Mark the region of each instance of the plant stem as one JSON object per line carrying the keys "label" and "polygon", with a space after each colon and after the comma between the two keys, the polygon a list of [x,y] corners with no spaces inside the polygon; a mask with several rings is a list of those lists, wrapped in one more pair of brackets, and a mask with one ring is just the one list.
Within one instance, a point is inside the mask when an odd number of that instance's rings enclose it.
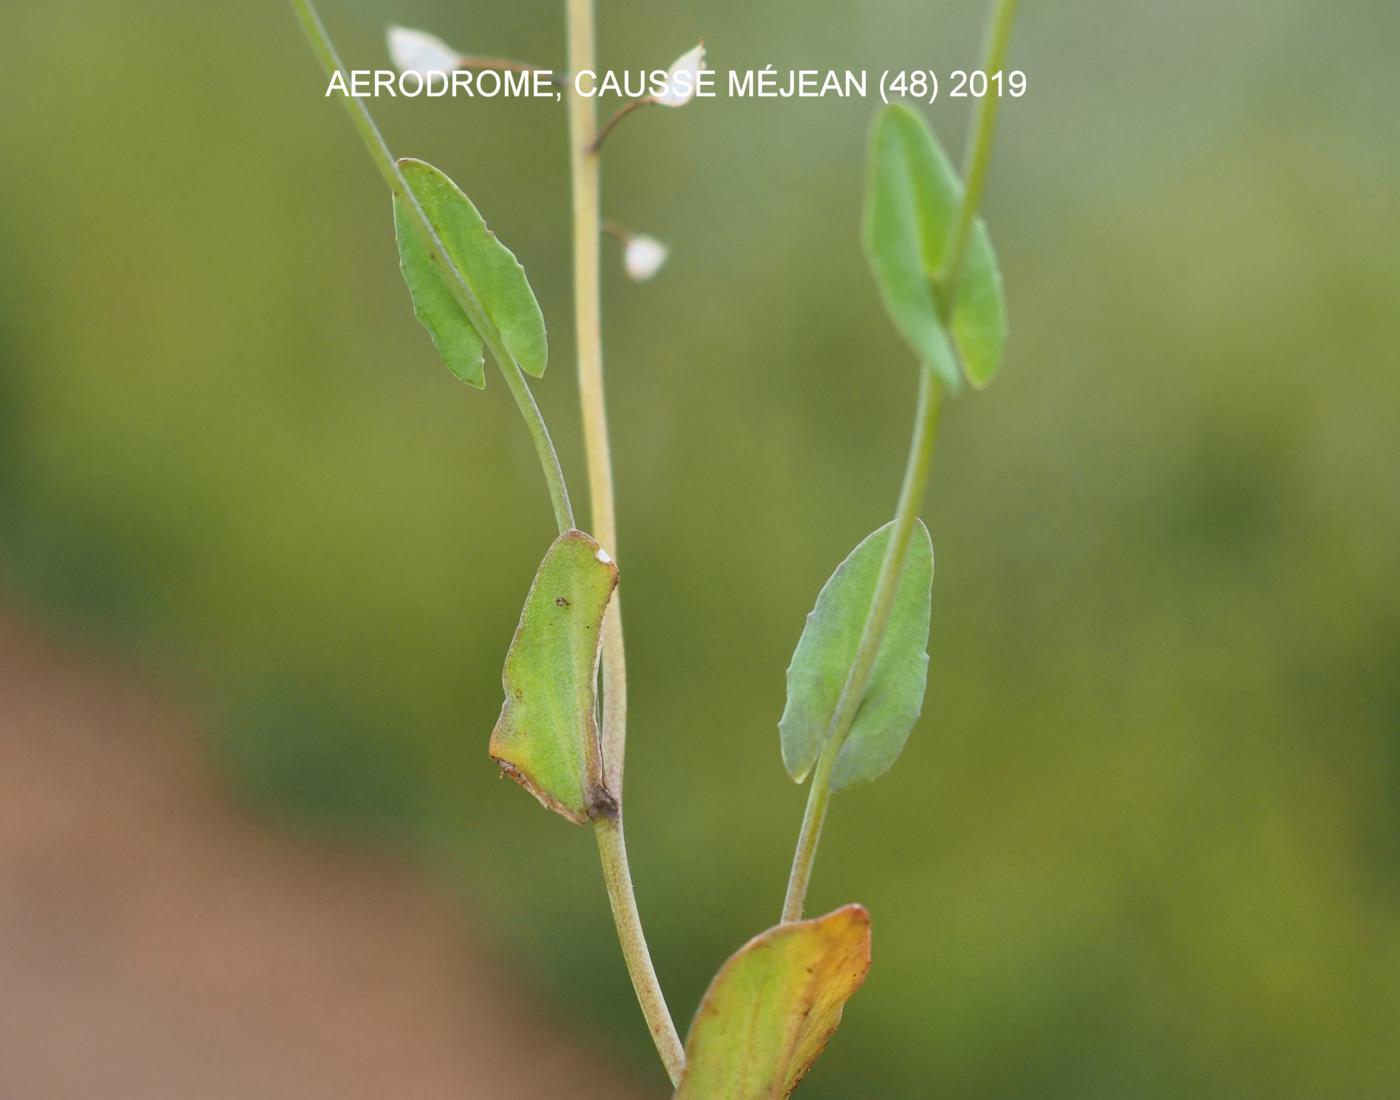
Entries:
{"label": "plant stem", "polygon": [[[965,190],[948,253],[936,282],[947,288],[956,286],[984,189],[1002,96],[989,90],[977,103],[975,116],[968,135],[964,160]],[[1003,69],[1018,0],[997,0],[988,25],[981,69],[989,78]]]}
{"label": "plant stem", "polygon": [[655,96],[647,96],[630,101],[615,112],[598,131],[587,147],[589,152],[595,155],[600,151],[603,144],[614,128],[628,115],[640,108],[656,104]]}
{"label": "plant stem", "polygon": [[[598,135],[594,99],[578,95],[571,78],[568,92],[574,262],[575,316],[580,400],[588,473],[594,538],[618,561],[615,501],[603,377],[599,264],[600,242],[600,169],[593,147]],[[616,816],[595,822],[605,881],[621,947],[639,1003],[666,1071],[675,1085],[679,1083],[685,1060],[682,1043],[665,1001],[646,943],[628,867],[623,824],[623,789],[626,731],[626,667],[620,599],[615,591],[603,622],[601,663],[603,694],[601,742],[606,785],[619,803]],[[595,67],[593,0],[566,0],[569,74]]]}
{"label": "plant stem", "polygon": [[685,1051],[673,1022],[650,957],[638,911],[629,870],[622,816],[599,818],[594,825],[606,887],[624,957],[636,994],[662,1062],[673,1085],[679,1085],[685,1064]]}
{"label": "plant stem", "polygon": [[[572,196],[575,314],[579,388],[591,506],[592,535],[618,561],[615,497],[605,399],[601,340],[600,251],[600,172],[598,159],[588,151],[597,134],[594,99],[578,95],[570,83],[569,98],[569,132]],[[602,743],[608,788],[621,802],[625,753],[626,705],[626,668],[619,597],[615,592],[604,623],[602,665],[604,697]],[[567,0],[569,64],[571,74],[594,67],[594,21],[592,0]]]}
{"label": "plant stem", "polygon": [[[503,341],[464,276],[456,266],[407,183],[376,124],[360,99],[342,94],[341,100],[362,141],[397,201],[407,213],[414,228],[428,244],[430,259],[446,279],[447,285],[492,354],[519,409],[533,441],[548,488],[556,523],[562,533],[575,525],[562,468],[545,423],[519,367],[504,346]],[[341,60],[311,0],[290,0],[312,49],[329,79],[338,72],[349,85]]]}
{"label": "plant stem", "polygon": [[[909,457],[895,518],[895,528],[882,563],[872,604],[853,663],[838,699],[823,748],[814,769],[782,912],[783,922],[801,919],[820,837],[829,806],[831,773],[858,711],[887,624],[917,512],[924,495],[942,401],[942,388],[926,366],[921,368],[918,411]],[[980,103],[969,134],[964,175],[966,183],[945,263],[933,280],[936,299],[946,321],[983,192],[1001,97],[989,94]],[[989,22],[981,69],[990,75],[1003,69],[1018,0],[997,0]]]}
{"label": "plant stem", "polygon": [[827,731],[825,743],[812,773],[808,799],[791,870],[782,913],[783,922],[799,920],[802,915],[816,853],[831,796],[830,782],[834,765],[858,712],[890,616],[929,474],[944,391],[928,366],[921,366],[916,419],[892,532],[884,556],[860,642]]}
{"label": "plant stem", "polygon": [[505,58],[474,55],[464,55],[458,59],[456,67],[460,70],[511,72],[542,72],[542,68],[533,64]]}
{"label": "plant stem", "polygon": [[562,469],[545,421],[522,372],[512,360],[500,358],[493,349],[493,355],[500,366],[505,382],[515,401],[534,444],[546,481],[556,524],[561,534],[576,525]]}

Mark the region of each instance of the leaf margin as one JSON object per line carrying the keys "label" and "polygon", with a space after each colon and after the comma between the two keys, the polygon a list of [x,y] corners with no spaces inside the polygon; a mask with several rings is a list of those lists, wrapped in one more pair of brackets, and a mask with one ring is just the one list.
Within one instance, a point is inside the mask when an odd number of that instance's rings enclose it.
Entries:
{"label": "leaf margin", "polygon": [[[514,253],[492,231],[472,200],[444,171],[419,158],[401,157],[394,164],[428,218],[455,267],[477,299],[506,352],[522,370],[536,378],[543,377],[548,363],[548,336],[542,312],[527,275]],[[471,332],[477,345],[490,343],[463,310],[431,258],[430,249],[402,212],[402,203],[396,196],[393,201],[400,267],[420,322],[428,329],[441,356],[455,375],[477,388],[484,388],[484,369],[479,361],[459,370],[445,353],[439,335],[420,312],[420,297],[429,297],[461,339],[461,327]],[[405,242],[413,253],[415,270],[411,275],[405,263]],[[481,360],[480,346],[475,357]]]}
{"label": "leaf margin", "polygon": [[999,371],[1004,357],[1008,330],[1004,285],[990,235],[981,216],[975,217],[948,319],[944,321],[934,281],[942,266],[953,217],[962,197],[964,186],[925,115],[900,102],[879,108],[872,120],[868,141],[866,185],[862,215],[862,244],[888,317],[913,351],[955,394],[965,378],[976,390],[987,387]]}
{"label": "leaf margin", "polygon": [[[864,982],[871,964],[870,913],[858,903],[850,903],[820,917],[781,923],[754,936],[726,959],[710,982],[693,1019],[686,1041],[686,1069],[672,1100],[778,1100],[790,1096],[828,1044],[840,1024],[845,1005]],[[841,958],[855,967],[844,975],[844,991],[827,1004],[812,1032],[790,1034],[784,1052],[787,1060],[775,1064],[775,1076],[766,1081],[761,1091],[747,1090],[741,1094],[711,1091],[710,1082],[703,1077],[697,1085],[697,1074],[714,1074],[713,1057],[704,1044],[717,1012],[715,1003],[743,966],[761,958],[761,953],[794,936],[826,939],[847,953]],[[806,993],[807,1006],[798,1019],[798,1028],[811,1022],[822,988],[809,986]],[[816,975],[816,966],[805,967],[809,980]]]}
{"label": "leaf margin", "polygon": [[[603,762],[601,739],[596,717],[597,685],[602,643],[602,622],[620,579],[617,566],[593,537],[575,527],[560,533],[551,543],[532,581],[501,672],[505,698],[487,749],[503,773],[533,795],[541,805],[577,825],[617,813],[618,801],[607,785]],[[577,799],[562,797],[527,759],[529,731],[520,729],[519,715],[529,705],[513,682],[514,659],[523,645],[531,614],[553,556],[572,545],[581,545],[608,576],[607,589],[597,616],[591,626],[593,641],[589,676],[584,681],[585,702],[580,708],[583,740]]]}
{"label": "leaf margin", "polygon": [[[900,756],[920,716],[927,691],[928,655],[935,560],[931,537],[922,519],[917,520],[895,595],[895,603],[861,703],[833,768],[831,787],[833,794],[855,783],[874,780],[890,769]],[[894,521],[889,521],[868,534],[843,558],[824,583],[807,617],[786,672],[786,700],[779,722],[780,748],[785,768],[796,783],[805,781],[826,743],[830,722],[859,643],[870,600],[860,600],[836,641],[844,649],[827,661],[820,646],[833,644],[830,633],[844,625],[839,620],[849,600],[843,586],[859,583],[859,570],[869,574],[870,599]],[[918,690],[907,694],[914,704],[891,714],[888,705],[872,709],[870,700],[886,705],[900,688],[884,681],[908,675],[911,664],[917,664]],[[891,631],[908,630],[907,620],[923,624],[918,636],[912,639],[919,657],[914,657]],[[886,750],[875,768],[859,767],[854,761],[873,744]],[[904,610],[909,601],[917,601],[912,614]],[[926,558],[927,580],[922,577]]]}

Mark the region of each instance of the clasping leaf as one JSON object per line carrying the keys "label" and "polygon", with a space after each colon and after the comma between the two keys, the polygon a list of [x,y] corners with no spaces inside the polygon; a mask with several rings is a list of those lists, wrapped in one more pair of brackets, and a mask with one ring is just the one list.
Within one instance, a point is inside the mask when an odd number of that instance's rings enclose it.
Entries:
{"label": "clasping leaf", "polygon": [[[837,568],[822,589],[807,620],[787,672],[787,702],[779,725],[784,763],[791,776],[800,783],[813,766],[825,742],[842,689],[858,649],[893,526],[891,522],[866,537]],[[921,520],[914,531],[888,622],[856,718],[834,765],[831,783],[832,791],[881,775],[897,759],[920,712],[926,688],[931,595],[934,561],[930,535]]]}
{"label": "clasping leaf", "polygon": [[988,385],[1001,364],[1007,333],[1006,307],[1000,273],[987,230],[980,217],[974,223],[958,281],[949,301],[940,303],[933,279],[943,268],[964,187],[924,116],[904,105],[891,105],[878,112],[871,132],[863,232],[866,252],[889,316],[912,349],[953,391],[959,389],[962,372],[975,388]]}
{"label": "clasping leaf", "polygon": [[687,1066],[674,1100],[781,1100],[789,1096],[839,1025],[844,1004],[863,982],[870,965],[870,920],[866,909],[853,903],[821,918],[782,924],[754,937],[722,966],[704,996],[686,1041]]}
{"label": "clasping leaf", "polygon": [[[456,267],[480,303],[505,348],[523,370],[537,378],[545,372],[548,357],[547,338],[542,313],[521,265],[487,226],[471,200],[444,173],[424,162],[408,158],[397,161],[401,172]],[[429,249],[396,198],[394,205],[395,225],[401,268],[418,318],[431,335],[441,357],[455,376],[477,388],[484,388],[483,339],[462,308],[430,255]]]}
{"label": "clasping leaf", "polygon": [[506,658],[503,676],[505,702],[490,741],[490,753],[503,769],[548,808],[579,824],[617,811],[616,800],[606,787],[595,710],[602,619],[618,578],[617,567],[594,539],[577,529],[560,534],[545,555],[528,593],[523,613]]}

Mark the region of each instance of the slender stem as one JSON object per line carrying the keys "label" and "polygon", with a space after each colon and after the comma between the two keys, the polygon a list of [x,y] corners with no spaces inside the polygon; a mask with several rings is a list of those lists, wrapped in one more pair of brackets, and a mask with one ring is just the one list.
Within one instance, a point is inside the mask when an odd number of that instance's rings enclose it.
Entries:
{"label": "slender stem", "polygon": [[621,814],[597,819],[595,829],[605,882],[625,960],[637,996],[660,1057],[673,1085],[679,1085],[685,1064],[684,1048],[674,1025],[650,957],[637,908],[629,868]]}
{"label": "slender stem", "polygon": [[[574,257],[575,316],[580,399],[589,482],[594,537],[618,560],[615,499],[605,401],[601,339],[600,252],[600,176],[598,158],[591,153],[597,137],[594,99],[578,95],[573,81],[569,81],[569,125]],[[621,605],[615,592],[603,622],[601,663],[603,691],[601,740],[606,784],[618,802],[618,815],[595,822],[605,881],[624,958],[642,1010],[663,1063],[673,1083],[678,1083],[684,1067],[684,1051],[649,956],[627,864],[622,806],[626,731],[626,671]],[[569,72],[595,68],[593,0],[566,0]]]}
{"label": "slender stem", "polygon": [[[361,100],[349,95],[339,96],[373,161],[417,232],[429,244],[429,256],[474,327],[480,333],[502,373],[529,430],[548,488],[556,522],[561,532],[573,527],[574,523],[564,475],[548,431],[522,373],[461,271],[459,271],[418,201],[407,184],[380,131]],[[349,86],[341,60],[311,0],[290,0],[311,47],[329,78],[339,73]]]}
{"label": "slender stem", "polygon": [[625,104],[614,113],[597,132],[595,136],[586,148],[590,154],[597,154],[607,138],[618,124],[627,116],[638,109],[655,104],[657,99],[653,96],[646,96],[631,101]]}
{"label": "slender stem", "polygon": [[496,357],[506,383],[524,420],[535,447],[546,481],[556,524],[561,534],[574,527],[575,521],[562,469],[544,418],[521,371],[513,361]]}
{"label": "slender stem", "polygon": [[[883,560],[872,604],[852,666],[844,684],[813,774],[783,906],[782,921],[801,919],[820,837],[830,802],[831,773],[856,716],[885,631],[917,512],[924,495],[942,401],[942,388],[925,365],[921,370],[918,413],[892,535]],[[990,94],[981,101],[969,135],[964,176],[966,183],[945,265],[933,279],[935,297],[945,315],[964,260],[984,188],[1001,97]],[[1018,0],[996,0],[987,32],[982,69],[990,75],[1003,69]]]}
{"label": "slender stem", "polygon": [[546,73],[541,82],[558,90],[563,89],[559,76],[533,64],[505,58],[470,55],[464,55],[459,58],[456,66],[458,70],[479,72],[486,71],[524,73]]}
{"label": "slender stem", "polygon": [[[571,82],[569,97],[569,134],[572,189],[575,313],[579,389],[591,506],[592,535],[618,560],[615,496],[605,398],[601,339],[600,248],[600,173],[598,160],[587,152],[597,134],[594,99],[578,95]],[[620,603],[615,593],[605,620],[601,661],[604,693],[602,744],[608,787],[621,803],[625,754],[626,702],[626,669]],[[594,20],[592,0],[567,0],[569,64],[571,72],[594,68]]]}
{"label": "slender stem", "polygon": [[782,916],[784,922],[801,919],[822,828],[831,796],[831,775],[837,758],[855,720],[888,622],[927,484],[942,403],[942,388],[927,365],[921,367],[915,424],[892,531],[878,575],[871,606],[857,650],[827,731],[825,742],[810,781],[809,795],[791,870]]}
{"label": "slender stem", "polygon": [[[615,555],[616,540],[612,485],[602,385],[598,259],[598,175],[594,158],[578,154],[591,142],[594,123],[591,102],[571,97],[571,141],[574,146],[575,257],[580,358],[580,376],[596,538]],[[346,109],[377,167],[429,247],[431,261],[439,268],[455,297],[492,352],[534,441],[546,478],[557,523],[562,532],[575,525],[561,466],[546,426],[523,375],[406,182],[371,115],[358,98],[343,96]],[[628,869],[620,808],[617,816],[599,819],[596,829],[604,877],[627,967],[659,1052],[672,1082],[678,1085],[684,1065],[684,1051],[649,956]],[[604,627],[604,760],[611,758],[610,788],[620,801],[625,720],[625,687],[620,610],[615,596]],[[295,12],[327,76],[346,75],[336,50],[310,0],[291,0]],[[569,0],[571,60],[575,69],[592,66],[592,13],[590,0]]]}
{"label": "slender stem", "polygon": [[528,63],[505,58],[476,55],[463,55],[458,60],[456,67],[461,70],[473,70],[477,71],[488,70],[502,72],[534,72],[547,71],[538,66]]}
{"label": "slender stem", "polygon": [[[989,93],[977,102],[976,113],[968,135],[964,161],[965,190],[948,253],[936,282],[948,288],[956,287],[984,189],[1002,96],[989,89]],[[988,25],[981,68],[989,77],[1003,70],[1018,0],[997,0]]]}

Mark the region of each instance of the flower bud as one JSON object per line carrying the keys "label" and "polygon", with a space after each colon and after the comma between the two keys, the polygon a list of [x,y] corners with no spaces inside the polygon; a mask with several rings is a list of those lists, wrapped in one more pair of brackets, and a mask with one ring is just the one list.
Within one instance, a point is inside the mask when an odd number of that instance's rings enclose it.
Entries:
{"label": "flower bud", "polygon": [[682,107],[695,97],[700,74],[704,68],[705,52],[703,42],[676,60],[668,70],[665,90],[654,97],[654,102],[665,107]]}
{"label": "flower bud", "polygon": [[668,249],[661,241],[646,235],[634,234],[627,239],[624,249],[624,266],[628,277],[635,281],[645,281],[651,279],[667,261]]}
{"label": "flower bud", "polygon": [[457,68],[462,56],[437,37],[424,32],[398,26],[390,26],[387,32],[388,51],[395,67],[402,73],[414,72],[426,79],[430,73],[449,73]]}

